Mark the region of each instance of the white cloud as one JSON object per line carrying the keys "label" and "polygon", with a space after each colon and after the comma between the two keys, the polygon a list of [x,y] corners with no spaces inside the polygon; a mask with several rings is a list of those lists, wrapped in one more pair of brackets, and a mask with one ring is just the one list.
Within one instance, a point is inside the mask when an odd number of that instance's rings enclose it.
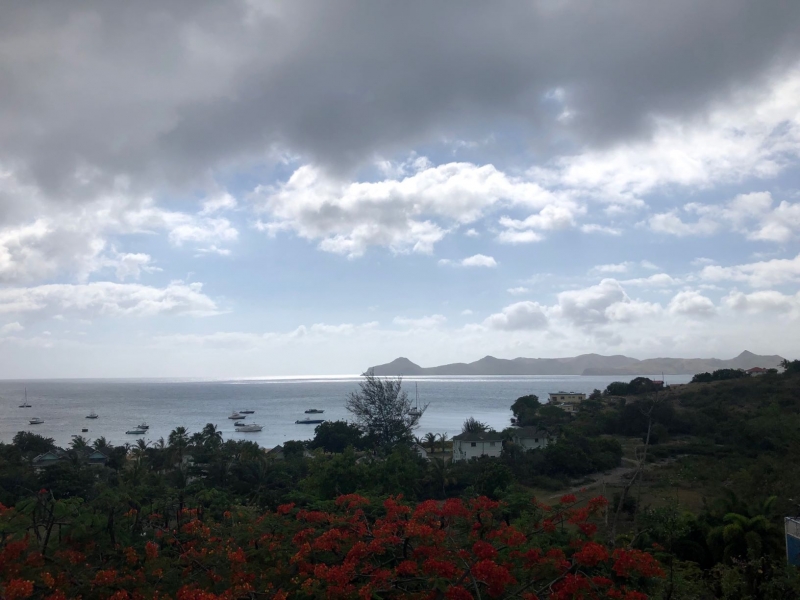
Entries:
{"label": "white cloud", "polygon": [[512,295],[522,295],[526,294],[530,292],[530,289],[526,287],[520,286],[518,287],[509,288],[508,287],[507,292]]}
{"label": "white cloud", "polygon": [[481,254],[477,254],[470,257],[465,258],[459,261],[448,259],[441,259],[437,261],[440,266],[480,267],[484,267],[495,268],[498,264],[497,262],[493,257]]}
{"label": "white cloud", "polygon": [[639,265],[643,268],[651,270],[658,270],[659,268],[658,266],[650,261],[646,260],[642,260]]}
{"label": "white cloud", "polygon": [[613,322],[627,322],[660,312],[659,305],[630,298],[617,280],[609,278],[602,280],[599,284],[582,289],[559,292],[557,305],[550,312],[577,326],[589,329]]}
{"label": "white cloud", "polygon": [[[796,67],[785,76],[776,80],[764,91],[743,88],[725,104],[713,105],[705,116],[689,123],[682,119],[657,118],[653,134],[645,139],[558,159],[548,166],[531,169],[530,178],[546,187],[573,190],[607,203],[642,206],[641,198],[660,189],[675,185],[702,189],[721,183],[737,182],[748,177],[768,178],[774,176],[795,162],[800,154],[800,105],[796,102],[800,94],[800,68]],[[661,230],[684,231],[679,220],[665,217],[656,221]],[[703,224],[695,233],[708,233],[707,224]]]}
{"label": "white cloud", "polygon": [[463,259],[460,264],[465,267],[487,267],[491,268],[496,267],[498,263],[496,261],[493,257],[481,254],[477,254]]}
{"label": "white cloud", "polygon": [[479,237],[480,233],[475,229],[473,228],[469,228],[471,229],[466,230],[464,235],[468,236],[469,237]]}
{"label": "white cloud", "polygon": [[580,230],[584,233],[600,233],[608,235],[617,236],[622,235],[622,230],[618,228],[596,224],[585,224],[580,227]]}
{"label": "white cloud", "polygon": [[668,308],[669,312],[673,314],[682,315],[693,317],[708,317],[716,314],[716,308],[712,300],[695,291],[687,291],[679,292],[670,302]]}
{"label": "white cloud", "polygon": [[625,261],[627,262],[598,265],[594,266],[590,271],[592,273],[606,274],[621,273],[627,273],[633,263]]}
{"label": "white cloud", "polygon": [[202,292],[202,283],[173,282],[163,288],[140,285],[108,282],[94,282],[85,284],[54,284],[23,288],[10,288],[0,289],[0,314],[14,314],[27,318],[66,315],[78,318],[113,317],[150,317],[158,315],[173,315],[206,316],[220,313],[216,303]]}
{"label": "white cloud", "polygon": [[528,301],[523,301],[507,306],[499,313],[492,314],[484,320],[483,325],[492,329],[506,331],[527,330],[534,330],[545,329],[548,324],[548,319],[544,311],[542,306],[537,303]]}
{"label": "white cloud", "polygon": [[558,204],[551,204],[524,219],[514,219],[504,216],[499,219],[499,225],[505,229],[498,236],[498,240],[505,243],[524,243],[541,241],[542,237],[541,231],[560,230],[574,227],[576,224],[575,219],[586,212],[586,208],[572,201],[561,199]]}
{"label": "white cloud", "polygon": [[462,310],[460,314],[463,316],[468,316],[473,314],[473,311],[469,309],[464,309],[466,310]]}
{"label": "white cloud", "polygon": [[800,253],[794,259],[775,259],[727,267],[716,265],[709,265],[704,267],[699,274],[700,279],[713,282],[726,281],[744,282],[752,287],[763,288],[776,286],[794,282],[800,280]]}
{"label": "white cloud", "polygon": [[741,234],[751,240],[785,243],[796,237],[800,231],[800,203],[791,203],[784,201],[774,208],[770,192],[755,192],[736,196],[732,201],[719,205],[691,203],[684,206],[683,211],[688,214],[697,216],[696,220],[689,222],[682,221],[677,210],[655,215],[649,221],[651,229],[659,232],[680,236],[713,234],[725,228]]}
{"label": "white cloud", "polygon": [[669,275],[665,273],[661,273],[642,278],[636,278],[622,281],[623,284],[644,287],[665,287],[678,285],[680,282]]}
{"label": "white cloud", "polygon": [[723,303],[728,307],[736,311],[751,313],[775,313],[780,314],[800,311],[800,292],[793,295],[788,295],[775,291],[760,291],[747,294],[737,291],[733,291],[723,299]]}
{"label": "white cloud", "polygon": [[469,163],[450,163],[432,167],[428,162],[415,166],[417,171],[400,179],[387,179],[375,182],[346,182],[335,179],[310,165],[299,167],[285,183],[275,186],[258,186],[253,195],[261,211],[269,215],[270,220],[258,223],[258,228],[273,235],[281,231],[292,231],[305,239],[318,240],[320,249],[353,257],[362,255],[369,246],[384,246],[397,253],[415,252],[430,253],[434,245],[450,231],[452,226],[472,223],[482,217],[489,208],[501,203],[539,209],[542,220],[557,219],[559,198],[534,183],[510,177],[490,165],[479,166]]}
{"label": "white cloud", "polygon": [[414,318],[396,317],[393,319],[393,323],[400,326],[412,329],[427,329],[438,328],[445,324],[447,320],[446,317],[440,314],[435,314],[415,319]]}
{"label": "white cloud", "polygon": [[203,203],[203,207],[199,214],[203,216],[213,214],[220,211],[231,210],[237,207],[237,202],[235,198],[228,193],[224,193],[217,196],[210,198]]}
{"label": "white cloud", "polygon": [[0,336],[4,336],[12,333],[16,333],[25,329],[19,322],[10,322],[0,327]]}
{"label": "white cloud", "polygon": [[141,253],[123,253],[115,256],[106,260],[105,264],[115,268],[117,278],[122,281],[130,277],[138,280],[143,271],[149,273],[161,271],[161,269],[152,265],[152,257],[147,254]]}

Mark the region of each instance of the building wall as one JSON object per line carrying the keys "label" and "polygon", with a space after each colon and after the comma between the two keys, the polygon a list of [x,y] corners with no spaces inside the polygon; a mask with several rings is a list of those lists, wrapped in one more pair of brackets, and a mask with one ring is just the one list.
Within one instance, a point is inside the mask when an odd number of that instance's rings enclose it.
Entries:
{"label": "building wall", "polygon": [[543,448],[547,447],[550,441],[547,437],[543,437],[535,438],[526,437],[524,438],[515,438],[515,443],[521,446],[526,450],[530,450],[539,448]]}
{"label": "building wall", "polygon": [[486,456],[495,457],[500,457],[502,450],[502,441],[498,440],[493,442],[489,441],[477,441],[473,442],[461,440],[454,440],[453,445],[453,461],[468,460],[474,457]]}
{"label": "building wall", "polygon": [[787,562],[791,565],[800,566],[800,519],[786,517],[785,520],[785,530]]}

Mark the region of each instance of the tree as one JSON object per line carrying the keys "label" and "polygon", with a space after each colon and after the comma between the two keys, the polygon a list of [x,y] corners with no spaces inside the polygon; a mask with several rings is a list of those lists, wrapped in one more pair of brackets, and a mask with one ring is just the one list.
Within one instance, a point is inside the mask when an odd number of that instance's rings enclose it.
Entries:
{"label": "tree", "polygon": [[530,394],[517,398],[511,407],[512,412],[514,416],[514,424],[521,426],[526,426],[532,423],[537,411],[541,405],[537,395]]}
{"label": "tree", "polygon": [[55,446],[53,438],[47,438],[35,433],[20,431],[13,438],[12,443],[24,454],[32,454],[37,455],[46,452],[55,448]]}
{"label": "tree", "polygon": [[446,452],[446,444],[449,438],[447,433],[442,433],[438,435],[440,440],[441,446],[441,450],[442,452]]}
{"label": "tree", "polygon": [[207,423],[201,432],[204,447],[205,446],[212,449],[218,448],[221,444],[223,439],[222,433],[215,424]]}
{"label": "tree", "polygon": [[480,433],[485,432],[490,428],[487,424],[477,420],[473,417],[468,417],[464,422],[462,426],[462,433]]}
{"label": "tree", "polygon": [[424,436],[424,442],[428,444],[429,449],[432,454],[435,450],[435,445],[438,437],[435,433],[429,432]]}
{"label": "tree", "polygon": [[371,369],[364,375],[364,379],[359,384],[359,390],[351,393],[346,402],[346,408],[354,417],[356,422],[367,435],[374,438],[376,442],[382,449],[387,450],[400,443],[410,443],[413,439],[413,431],[418,425],[420,418],[427,408],[427,405],[415,410],[406,392],[402,390],[402,378],[391,379],[387,378],[381,379],[376,377]]}
{"label": "tree", "polygon": [[77,452],[81,453],[90,447],[89,442],[84,436],[76,436],[72,438],[70,443],[70,447]]}
{"label": "tree", "polygon": [[313,439],[309,444],[311,449],[320,448],[327,452],[338,453],[343,452],[349,445],[356,449],[362,449],[364,446],[364,438],[363,433],[359,427],[345,421],[338,420],[336,421],[327,421],[319,425],[315,429],[315,435]]}
{"label": "tree", "polygon": [[184,452],[188,446],[189,440],[189,434],[185,427],[179,426],[170,433],[168,437],[168,443],[170,448],[177,457],[178,462],[180,465],[183,461]]}

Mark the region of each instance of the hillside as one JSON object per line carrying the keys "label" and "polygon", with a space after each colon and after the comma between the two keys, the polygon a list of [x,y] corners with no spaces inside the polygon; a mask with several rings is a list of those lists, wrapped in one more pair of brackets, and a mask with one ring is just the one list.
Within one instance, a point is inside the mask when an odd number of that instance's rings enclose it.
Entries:
{"label": "hillside", "polygon": [[758,355],[745,351],[731,359],[703,358],[658,358],[641,360],[621,355],[604,356],[597,354],[585,354],[574,357],[556,358],[527,358],[501,359],[489,356],[470,363],[455,363],[432,367],[421,367],[405,357],[400,357],[389,363],[371,367],[375,374],[381,376],[438,376],[560,375],[583,375],[656,376],[662,373],[671,375],[682,374],[692,374],[726,368],[732,368],[777,367],[783,359],[776,355]]}

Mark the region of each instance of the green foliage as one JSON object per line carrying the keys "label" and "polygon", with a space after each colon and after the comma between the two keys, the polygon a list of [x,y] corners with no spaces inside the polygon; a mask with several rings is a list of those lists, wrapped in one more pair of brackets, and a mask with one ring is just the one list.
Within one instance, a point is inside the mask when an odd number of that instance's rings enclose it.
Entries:
{"label": "green foliage", "polygon": [[350,394],[346,402],[346,408],[353,416],[356,423],[367,436],[375,440],[376,444],[386,453],[399,444],[409,444],[413,439],[413,431],[418,425],[419,421],[427,406],[418,409],[413,407],[406,392],[402,390],[402,378],[391,379],[375,377],[370,370],[359,384],[359,390]]}
{"label": "green foliage", "polygon": [[24,455],[36,455],[44,453],[55,448],[54,441],[52,438],[47,438],[31,432],[20,431],[14,437],[12,442]]}
{"label": "green foliage", "polygon": [[604,395],[609,396],[620,396],[637,395],[655,392],[662,389],[661,384],[656,384],[651,379],[643,377],[636,377],[630,383],[620,382],[613,382],[607,386]]}
{"label": "green foliage", "polygon": [[702,383],[714,381],[719,381],[736,379],[740,379],[749,376],[746,372],[740,369],[726,369],[714,370],[712,373],[705,372],[694,375],[692,379],[692,383]]}
{"label": "green foliage", "polygon": [[462,433],[480,433],[485,432],[490,428],[487,424],[477,420],[472,417],[468,417],[464,422],[462,426]]}
{"label": "green foliage", "polygon": [[541,407],[538,396],[531,394],[517,398],[510,408],[514,417],[514,422],[519,426],[525,426],[533,424],[537,410]]}
{"label": "green foliage", "polygon": [[327,421],[319,425],[315,429],[315,435],[309,444],[309,449],[322,448],[325,452],[341,453],[350,445],[357,450],[366,448],[367,442],[361,429],[357,426],[344,421],[338,420],[336,421]]}

